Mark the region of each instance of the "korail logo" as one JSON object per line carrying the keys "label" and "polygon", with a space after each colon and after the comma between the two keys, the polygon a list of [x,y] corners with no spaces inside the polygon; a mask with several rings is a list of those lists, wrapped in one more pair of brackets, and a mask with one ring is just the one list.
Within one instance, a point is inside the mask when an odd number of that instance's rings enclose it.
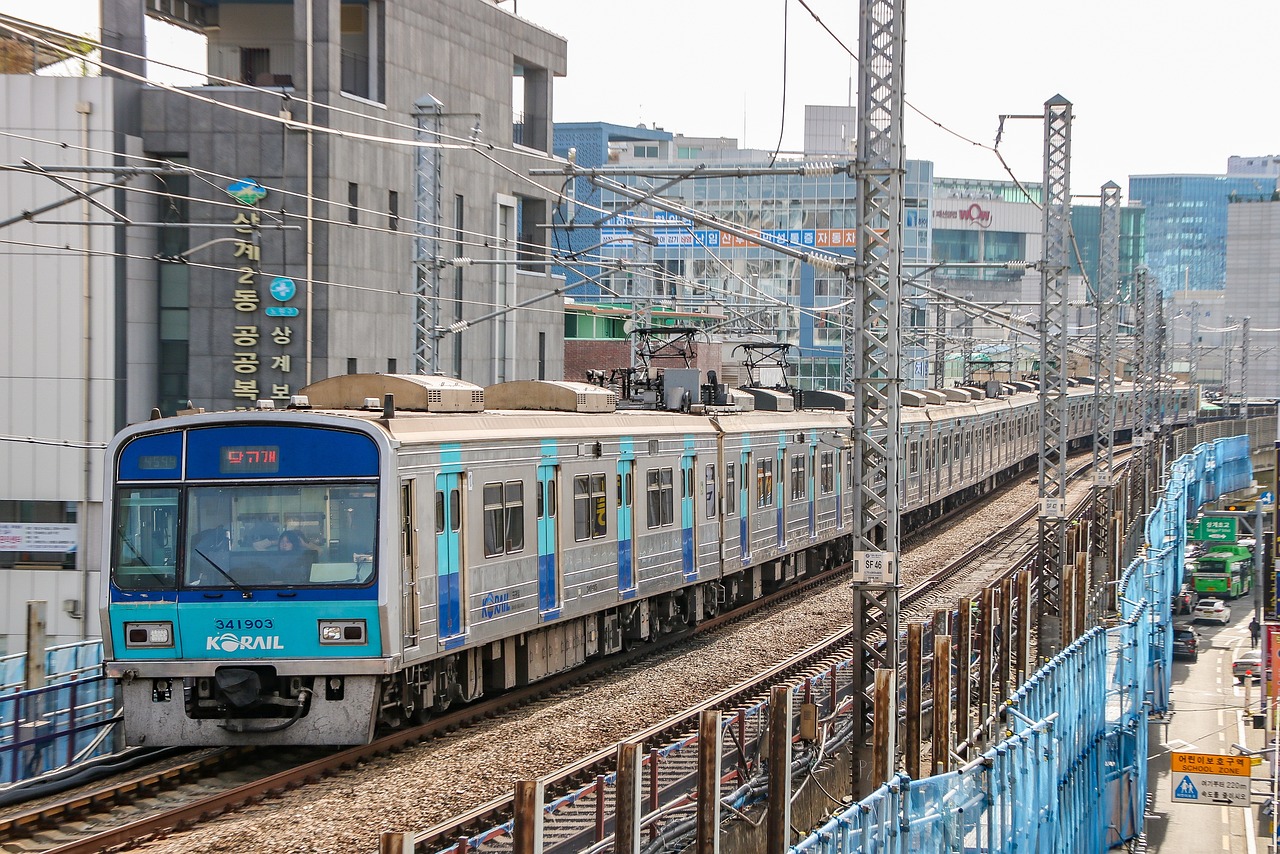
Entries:
{"label": "korail logo", "polygon": [[239,636],[228,632],[217,636],[211,636],[207,638],[206,651],[218,651],[228,653],[256,650],[285,650],[279,636]]}

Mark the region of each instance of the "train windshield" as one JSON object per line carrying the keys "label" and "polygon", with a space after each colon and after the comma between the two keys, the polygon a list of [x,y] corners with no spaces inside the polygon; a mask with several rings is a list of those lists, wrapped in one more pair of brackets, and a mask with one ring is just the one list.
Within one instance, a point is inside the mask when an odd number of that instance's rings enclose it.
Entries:
{"label": "train windshield", "polygon": [[[122,490],[118,498],[117,527],[113,557],[114,579],[121,589],[234,588],[365,585],[374,577],[377,507],[375,484],[336,484],[203,486]],[[178,532],[179,507],[183,518],[182,533]]]}
{"label": "train windshield", "polygon": [[123,589],[171,589],[175,586],[177,552],[176,548],[180,493],[178,488],[126,488],[118,492],[112,555],[112,563],[116,585]]}

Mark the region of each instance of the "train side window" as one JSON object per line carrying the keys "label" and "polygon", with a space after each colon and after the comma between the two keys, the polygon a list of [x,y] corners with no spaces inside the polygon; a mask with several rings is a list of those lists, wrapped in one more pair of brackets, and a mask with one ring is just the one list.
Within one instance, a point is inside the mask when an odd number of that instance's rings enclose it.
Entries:
{"label": "train side window", "polygon": [[942,437],[941,444],[941,456],[940,460],[942,466],[947,466],[950,462],[950,436]]}
{"label": "train side window", "polygon": [[673,468],[648,469],[646,473],[647,497],[647,527],[653,529],[673,525],[674,513],[674,497]]}
{"label": "train side window", "polygon": [[524,526],[523,481],[510,481],[505,483],[497,482],[485,484],[483,490],[484,512],[484,542],[485,556],[490,557],[521,552],[524,546]]}
{"label": "train side window", "polygon": [[821,453],[820,462],[820,489],[822,494],[829,494],[834,491],[834,452],[829,451]]}
{"label": "train side window", "polygon": [[451,488],[449,497],[450,521],[449,527],[451,532],[456,533],[460,530],[461,524],[461,503],[460,488]]}
{"label": "train side window", "polygon": [[919,470],[920,456],[920,446],[919,442],[911,442],[909,446],[909,472],[913,475],[917,474]]}
{"label": "train side window", "polygon": [[415,537],[413,487],[413,481],[406,481],[401,483],[401,528],[402,554],[406,557],[413,557],[415,550]]}
{"label": "train side window", "polygon": [[726,463],[725,484],[725,508],[724,515],[729,516],[735,515],[738,501],[738,497],[736,485],[736,476],[735,463],[730,462]]}
{"label": "train side window", "polygon": [[608,528],[607,519],[607,506],[606,475],[602,473],[595,473],[590,475],[591,497],[594,511],[592,519],[592,526],[591,535],[593,539],[606,537]]}
{"label": "train side window", "polygon": [[435,492],[435,533],[438,535],[444,533],[445,523],[445,503],[443,490]]}
{"label": "train side window", "polygon": [[806,470],[806,461],[804,455],[793,455],[791,462],[791,501],[798,501],[807,497]]}
{"label": "train side window", "polygon": [[757,507],[772,507],[774,503],[773,489],[774,479],[772,459],[757,461]]}
{"label": "train side window", "polygon": [[709,464],[705,466],[705,496],[706,518],[709,519],[715,518],[716,512],[716,473],[714,464]]}
{"label": "train side window", "polygon": [[607,504],[606,477],[602,472],[589,475],[579,475],[574,477],[574,532],[575,540],[580,542],[607,536]]}

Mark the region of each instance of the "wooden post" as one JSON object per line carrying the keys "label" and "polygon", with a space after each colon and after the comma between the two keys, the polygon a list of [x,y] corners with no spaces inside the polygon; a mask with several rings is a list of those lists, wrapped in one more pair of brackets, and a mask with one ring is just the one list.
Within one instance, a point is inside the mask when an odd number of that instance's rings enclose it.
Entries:
{"label": "wooden post", "polygon": [[921,714],[922,700],[922,677],[923,623],[911,622],[908,626],[906,671],[906,691],[904,719],[904,737],[903,750],[906,772],[913,780],[921,779],[920,754],[922,739]]}
{"label": "wooden post", "polygon": [[414,833],[408,832],[381,831],[379,838],[379,845],[378,850],[379,854],[413,854],[415,847]]}
{"label": "wooden post", "polygon": [[1026,682],[1035,669],[1031,652],[1032,646],[1032,627],[1034,622],[1031,618],[1030,589],[1031,572],[1023,569],[1018,575],[1017,584],[1019,631],[1019,642],[1017,658],[1017,683],[1019,687]]}
{"label": "wooden post", "polygon": [[515,783],[514,797],[513,850],[514,854],[541,854],[542,850],[543,811],[544,805],[544,787],[541,780],[532,781],[520,780]]}
{"label": "wooden post", "polygon": [[[875,672],[875,688],[873,708],[873,786],[877,788],[888,781],[895,770],[896,756],[897,693],[896,684],[896,670],[877,668]],[[779,850],[770,848],[770,852]]]}
{"label": "wooden post", "polygon": [[992,669],[992,624],[994,613],[994,588],[988,587],[981,592],[980,619],[978,646],[979,673],[978,678],[978,720],[980,724],[985,721],[992,711],[991,685]]}
{"label": "wooden post", "polygon": [[769,711],[768,733],[769,737],[769,765],[768,769],[769,799],[766,832],[766,851],[770,854],[781,854],[787,851],[790,844],[790,802],[792,793],[790,776],[792,695],[790,687],[785,684],[772,687]]}
{"label": "wooden post", "polygon": [[934,638],[932,755],[933,775],[945,773],[950,769],[951,735],[951,655],[952,647],[950,635],[936,634]]}
{"label": "wooden post", "polygon": [[999,611],[1000,643],[997,648],[997,700],[1002,700],[1010,693],[1009,682],[1012,671],[1012,649],[1014,644],[1012,621],[1014,579],[1007,576],[1001,583],[999,602]]}
{"label": "wooden post", "polygon": [[721,761],[722,751],[720,713],[714,710],[703,710],[700,715],[699,738],[696,853],[701,854],[719,854],[720,795]]}
{"label": "wooden post", "polygon": [[618,748],[617,771],[615,786],[615,837],[613,850],[622,854],[639,854],[641,845],[642,795],[641,744],[633,742],[621,743]]}
{"label": "wooden post", "polygon": [[957,680],[956,689],[955,730],[957,742],[964,742],[971,732],[970,714],[971,702],[972,628],[972,600],[967,597],[961,597],[959,605],[956,640],[956,662]]}

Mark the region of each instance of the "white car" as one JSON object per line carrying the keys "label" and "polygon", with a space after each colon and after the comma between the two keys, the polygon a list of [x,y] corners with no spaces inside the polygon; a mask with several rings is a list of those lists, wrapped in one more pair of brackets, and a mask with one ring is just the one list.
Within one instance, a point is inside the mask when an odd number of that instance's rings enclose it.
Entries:
{"label": "white car", "polygon": [[1216,621],[1224,625],[1230,622],[1231,614],[1228,605],[1222,600],[1210,598],[1199,599],[1193,610],[1193,620],[1198,621]]}

